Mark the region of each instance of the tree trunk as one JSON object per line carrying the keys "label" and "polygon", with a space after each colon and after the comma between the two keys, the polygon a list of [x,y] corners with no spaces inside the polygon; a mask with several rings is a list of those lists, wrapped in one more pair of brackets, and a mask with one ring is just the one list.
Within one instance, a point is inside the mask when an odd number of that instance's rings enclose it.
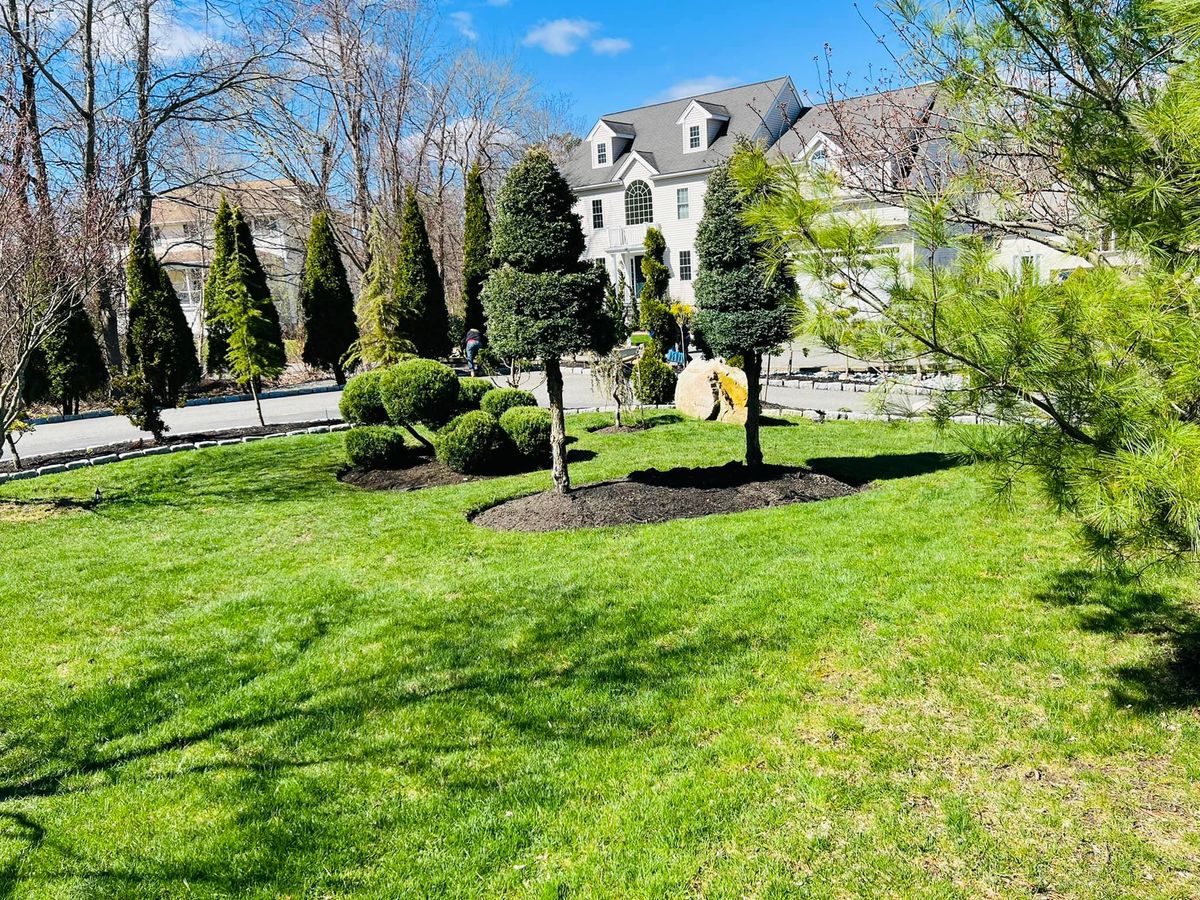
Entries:
{"label": "tree trunk", "polygon": [[138,226],[139,232],[145,232],[151,225],[152,197],[149,163],[149,146],[152,128],[149,105],[151,0],[140,0],[140,24],[137,39],[137,57],[135,77],[137,103],[134,157],[136,162],[138,183],[137,192]]}
{"label": "tree trunk", "polygon": [[565,420],[563,405],[563,381],[559,358],[545,359],[544,364],[551,415],[551,441],[552,475],[556,492],[564,495],[570,491],[570,482],[567,463]]}
{"label": "tree trunk", "polygon": [[617,430],[621,429],[623,424],[622,417],[622,407],[619,390],[619,388],[614,391],[615,411],[615,426]]}
{"label": "tree trunk", "polygon": [[265,429],[265,421],[261,405],[261,401],[256,384],[256,379],[251,378],[249,382],[252,396],[256,405],[256,410],[260,423]]}
{"label": "tree trunk", "polygon": [[333,373],[336,384],[340,386],[345,385],[346,381],[345,371],[340,363],[335,362],[333,365]]}
{"label": "tree trunk", "polygon": [[761,354],[748,352],[743,355],[747,385],[747,417],[745,427],[746,447],[745,462],[748,467],[759,467],[763,461],[760,439],[760,376],[762,365]]}

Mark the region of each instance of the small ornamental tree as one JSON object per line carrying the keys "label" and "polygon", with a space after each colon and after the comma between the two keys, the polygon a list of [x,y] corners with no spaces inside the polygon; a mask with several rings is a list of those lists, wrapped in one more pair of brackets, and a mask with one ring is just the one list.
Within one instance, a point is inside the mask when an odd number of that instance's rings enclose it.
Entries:
{"label": "small ornamental tree", "polygon": [[623,271],[615,286],[609,279],[603,263],[599,261],[598,266],[604,274],[605,290],[605,310],[612,324],[614,345],[606,354],[592,354],[590,370],[593,389],[601,395],[612,398],[615,405],[615,427],[619,429],[624,426],[623,409],[634,402],[630,368],[619,349],[630,336],[626,307],[626,284]]}
{"label": "small ornamental tree", "polygon": [[193,338],[174,287],[152,250],[148,233],[135,231],[131,241],[127,270],[128,326],[126,351],[130,369],[128,374],[113,381],[121,395],[116,408],[120,414],[127,415],[135,426],[160,438],[167,429],[161,418],[161,409],[179,406],[185,386],[200,379],[200,367]]}
{"label": "small ornamental tree", "polygon": [[487,205],[482,176],[478,163],[474,163],[468,174],[465,193],[465,216],[463,246],[463,313],[466,330],[475,329],[486,335],[486,324],[481,297],[483,286],[491,269],[491,220]]}
{"label": "small ornamental tree", "polygon": [[222,296],[224,272],[228,269],[233,253],[235,238],[233,211],[222,194],[214,220],[213,229],[213,254],[203,292],[204,309],[205,345],[205,369],[211,375],[225,370],[227,362],[228,336],[220,305]]}
{"label": "small ornamental tree", "polygon": [[[80,399],[103,389],[108,383],[108,374],[95,327],[83,304],[76,301],[60,325],[48,334],[38,355],[40,382],[38,399],[51,400],[58,405],[64,415],[77,413]],[[27,395],[31,392],[27,382]]]}
{"label": "small ornamental tree", "polygon": [[785,265],[773,272],[762,256],[755,234],[743,219],[746,204],[731,177],[728,163],[716,169],[709,178],[703,218],[697,231],[696,248],[702,265],[695,284],[697,306],[696,321],[715,352],[727,358],[740,355],[748,382],[745,462],[750,467],[763,463],[759,432],[761,355],[792,337],[796,320],[796,284]]}
{"label": "small ornamental tree", "polygon": [[314,217],[308,242],[299,295],[300,305],[304,315],[305,339],[302,357],[305,363],[317,369],[332,371],[337,385],[345,384],[344,358],[358,335],[353,299],[346,272],[327,213],[321,212]]}
{"label": "small ornamental tree", "polygon": [[[234,244],[233,248],[238,274],[259,314],[251,318],[255,333],[255,344],[266,368],[282,372],[286,367],[287,361],[278,311],[273,302],[266,274],[257,255],[250,227],[240,208],[235,207],[233,211]],[[227,285],[235,264],[231,261],[222,286],[222,298],[228,297]]]}
{"label": "small ornamental tree", "polygon": [[[251,283],[247,275],[249,256],[243,252],[239,242],[235,242],[235,252],[223,280],[221,299],[222,321],[228,335],[227,363],[229,369],[238,380],[248,386],[255,403],[260,424],[265,425],[258,388],[264,380],[276,377],[283,371],[286,363],[280,360],[273,338],[273,331],[262,302],[251,293]],[[267,306],[274,308],[268,299]]]}
{"label": "small ornamental tree", "polygon": [[442,279],[436,265],[423,216],[414,189],[410,186],[407,191],[403,215],[403,229],[396,261],[394,289],[397,307],[403,319],[396,323],[401,332],[394,337],[408,339],[419,356],[432,359],[445,356],[449,346],[449,322]]}
{"label": "small ornamental tree", "polygon": [[492,346],[501,356],[541,360],[545,372],[551,412],[551,450],[554,485],[561,494],[571,490],[567,464],[561,355],[586,351],[605,353],[615,342],[613,323],[604,310],[604,278],[601,269],[580,260],[585,246],[580,219],[572,209],[577,198],[544,148],[532,147],[510,171],[500,191],[493,233],[493,255],[501,267],[490,274],[482,296]]}
{"label": "small ornamental tree", "polygon": [[663,356],[671,346],[674,329],[674,321],[666,300],[670,277],[670,272],[664,261],[666,250],[665,238],[658,228],[649,227],[644,238],[645,253],[642,258],[641,269],[645,280],[640,297],[640,324],[642,328],[651,332],[656,350]]}

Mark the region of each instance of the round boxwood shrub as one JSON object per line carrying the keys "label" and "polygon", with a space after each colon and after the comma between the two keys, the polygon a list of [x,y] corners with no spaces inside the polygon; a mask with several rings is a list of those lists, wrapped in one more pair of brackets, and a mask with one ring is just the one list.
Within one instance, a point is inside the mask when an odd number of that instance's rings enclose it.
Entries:
{"label": "round boxwood shrub", "polygon": [[351,430],[345,433],[345,444],[347,456],[352,465],[367,469],[400,468],[407,464],[409,457],[407,446],[402,432],[395,428],[383,426],[363,426]]}
{"label": "round boxwood shrub", "polygon": [[475,410],[460,415],[438,433],[434,442],[438,460],[455,471],[466,474],[483,472],[495,467],[504,443],[504,433],[495,417],[481,410]]}
{"label": "round boxwood shrub", "polygon": [[551,418],[549,410],[539,407],[517,406],[507,410],[499,419],[500,426],[509,439],[519,455],[527,462],[543,465],[550,460],[550,446]]}
{"label": "round boxwood shrub", "polygon": [[465,412],[481,408],[481,401],[486,394],[495,389],[491,381],[480,378],[465,378],[459,380],[459,412]]}
{"label": "round boxwood shrub", "polygon": [[378,425],[386,422],[388,418],[380,396],[380,382],[385,370],[373,370],[357,375],[345,385],[339,405],[340,412],[346,422],[356,425]]}
{"label": "round boxwood shrub", "polygon": [[418,423],[437,428],[449,421],[457,410],[459,399],[459,379],[453,369],[436,361],[425,359],[411,359],[390,368],[382,376],[379,387],[380,396],[389,420],[395,424],[414,425]]}
{"label": "round boxwood shrub", "polygon": [[677,378],[673,369],[652,349],[646,349],[634,367],[632,378],[634,393],[639,402],[648,405],[667,405],[673,403]]}
{"label": "round boxwood shrub", "polygon": [[527,391],[514,388],[499,388],[488,392],[481,401],[480,408],[498,419],[509,409],[516,407],[537,407],[537,401],[533,394]]}

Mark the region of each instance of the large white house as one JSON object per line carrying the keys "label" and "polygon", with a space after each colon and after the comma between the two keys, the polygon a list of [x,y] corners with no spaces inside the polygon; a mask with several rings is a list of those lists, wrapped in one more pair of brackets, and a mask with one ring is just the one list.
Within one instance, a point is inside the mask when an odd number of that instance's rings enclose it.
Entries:
{"label": "large white house", "polygon": [[[578,196],[576,211],[583,221],[587,258],[604,260],[614,282],[622,272],[636,296],[644,281],[640,266],[646,229],[657,226],[665,237],[672,299],[694,304],[693,284],[700,262],[694,245],[709,174],[731,154],[739,135],[764,145],[771,154],[815,165],[845,163],[838,141],[848,121],[863,132],[913,129],[934,100],[934,89],[928,86],[847,99],[836,104],[805,105],[789,76],[602,116],[562,166],[564,174]],[[1005,236],[997,240],[997,264],[1018,272],[1029,266],[1045,278],[1056,278],[1088,262],[1055,251],[1031,238]],[[847,195],[846,206],[863,209],[890,227],[889,241],[902,256],[914,252],[905,209]]]}

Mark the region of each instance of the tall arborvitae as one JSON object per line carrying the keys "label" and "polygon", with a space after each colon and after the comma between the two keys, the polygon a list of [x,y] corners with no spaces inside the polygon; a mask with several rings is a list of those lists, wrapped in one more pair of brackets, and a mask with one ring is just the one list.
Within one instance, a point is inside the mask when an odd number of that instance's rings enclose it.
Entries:
{"label": "tall arborvitae", "polygon": [[540,360],[544,368],[551,412],[552,474],[557,491],[566,493],[570,488],[567,463],[561,358],[564,354],[585,351],[605,353],[617,342],[614,323],[604,309],[606,277],[603,268],[580,260],[585,246],[579,215],[573,211],[576,196],[545,149],[533,147],[509,173],[499,193],[492,251],[501,266],[490,274],[483,293],[492,347],[503,357]]}
{"label": "tall arborvitae", "polygon": [[[254,328],[257,342],[269,366],[283,370],[287,363],[278,311],[273,302],[266,274],[257,255],[250,227],[240,208],[235,207],[232,214],[234,238],[233,250],[240,268],[240,277],[244,282],[250,297],[260,314],[254,318]],[[222,284],[222,298],[229,295]],[[230,269],[234,265],[231,258]],[[228,268],[224,277],[228,278]]]}
{"label": "tall arborvitae", "polygon": [[410,340],[418,356],[437,359],[447,354],[449,346],[449,322],[442,279],[437,268],[423,217],[414,189],[410,186],[407,191],[404,209],[401,239],[396,261],[394,290],[398,308],[404,318],[398,323],[401,333],[396,336]]}
{"label": "tall arborvitae", "polygon": [[378,365],[391,365],[414,353],[414,348],[408,337],[402,331],[406,321],[398,309],[394,288],[395,274],[390,243],[386,239],[384,224],[377,210],[372,215],[368,235],[370,262],[360,281],[360,293],[356,303],[356,312],[360,329],[360,337],[350,354],[351,359]]}
{"label": "tall arborvitae", "polygon": [[662,233],[658,228],[648,227],[644,240],[644,253],[641,263],[641,270],[645,280],[641,293],[639,305],[640,311],[639,318],[641,327],[652,333],[656,348],[662,356],[670,348],[674,335],[674,320],[666,301],[671,273],[665,263],[666,243]]}
{"label": "tall arborvitae", "polygon": [[346,272],[327,213],[321,212],[314,217],[308,242],[299,296],[305,324],[304,362],[317,369],[332,371],[337,384],[345,384],[343,359],[358,335],[353,299]]}
{"label": "tall arborvitae", "polygon": [[167,430],[159,415],[162,409],[179,405],[186,385],[196,382],[200,376],[200,367],[193,338],[174,287],[153,251],[148,233],[135,230],[131,242],[127,268],[128,329],[126,350],[129,366],[129,373],[113,382],[120,396],[117,411],[128,416],[134,425],[159,437]]}
{"label": "tall arborvitae", "polygon": [[488,211],[482,175],[479,165],[475,163],[468,172],[465,194],[465,216],[463,246],[463,312],[466,329],[476,329],[485,335],[486,323],[481,298],[483,285],[491,268],[491,219]]}
{"label": "tall arborvitae", "polygon": [[233,212],[223,194],[214,219],[213,230],[213,254],[204,288],[205,368],[210,375],[224,371],[227,367],[228,331],[222,319],[220,304],[222,296],[224,273],[229,266],[234,244],[234,225]]}
{"label": "tall arborvitae", "polygon": [[64,322],[47,336],[42,348],[46,382],[45,389],[46,399],[51,399],[60,407],[64,415],[77,413],[79,400],[104,389],[109,381],[102,349],[98,340],[95,326],[81,301],[72,306]]}
{"label": "tall arborvitae", "polygon": [[253,251],[247,252],[241,247],[241,229],[235,236],[234,252],[224,275],[221,298],[222,320],[228,332],[227,362],[230,370],[239,381],[248,386],[255,403],[260,423],[265,425],[258,388],[264,380],[276,377],[283,371],[287,361],[279,356],[265,307],[275,308],[269,301],[265,304],[254,296],[252,265]]}

